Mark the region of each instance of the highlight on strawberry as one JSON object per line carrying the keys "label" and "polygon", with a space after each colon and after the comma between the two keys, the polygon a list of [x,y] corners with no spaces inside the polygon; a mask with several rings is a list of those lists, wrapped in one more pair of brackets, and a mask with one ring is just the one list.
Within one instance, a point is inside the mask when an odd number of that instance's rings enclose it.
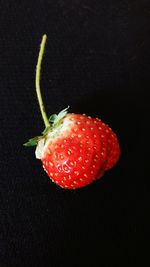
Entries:
{"label": "highlight on strawberry", "polygon": [[36,91],[41,113],[45,126],[45,128],[41,135],[30,139],[27,143],[23,144],[26,146],[36,146],[35,154],[37,159],[41,160],[44,169],[52,181],[59,186],[66,189],[74,189],[83,187],[89,184],[95,180],[100,179],[106,171],[112,168],[117,162],[120,156],[120,147],[117,136],[109,126],[97,118],[93,118],[84,114],[80,114],[68,113],[69,106],[61,111],[58,115],[54,114],[48,118],[46,114],[42,98],[40,86],[40,79],[41,65],[47,37],[44,33],[42,40],[36,69]]}

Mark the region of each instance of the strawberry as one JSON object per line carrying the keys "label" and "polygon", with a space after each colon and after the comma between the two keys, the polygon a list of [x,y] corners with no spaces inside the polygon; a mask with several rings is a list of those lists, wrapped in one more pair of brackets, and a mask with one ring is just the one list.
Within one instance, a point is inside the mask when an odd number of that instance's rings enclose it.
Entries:
{"label": "strawberry", "polygon": [[53,127],[48,133],[46,137],[42,138],[39,142],[36,149],[36,157],[41,159],[44,169],[53,182],[64,188],[72,189],[82,187],[101,177],[105,171],[113,167],[118,160],[120,154],[120,150],[117,138],[113,131],[99,119],[95,119],[85,115],[68,113],[66,115],[64,111],[64,117],[58,122],[56,126],[54,121]]}
{"label": "strawberry", "polygon": [[92,118],[84,114],[80,114],[68,113],[68,108],[61,111],[58,115],[54,114],[48,120],[42,100],[40,88],[40,68],[46,40],[46,35],[44,35],[42,41],[38,60],[36,76],[36,84],[37,94],[43,119],[46,127],[41,136],[37,136],[29,140],[25,145],[30,146],[37,145],[35,153],[36,157],[42,161],[43,167],[46,172],[52,181],[63,188],[72,189],[79,188],[87,185],[103,176],[104,172],[112,168],[117,162],[120,156],[120,146],[116,135],[110,127],[97,118]]}

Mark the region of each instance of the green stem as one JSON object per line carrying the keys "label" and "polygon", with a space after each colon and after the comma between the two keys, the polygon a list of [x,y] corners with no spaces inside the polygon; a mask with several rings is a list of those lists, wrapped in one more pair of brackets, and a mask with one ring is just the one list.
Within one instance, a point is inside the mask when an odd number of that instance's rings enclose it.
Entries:
{"label": "green stem", "polygon": [[42,98],[40,84],[41,67],[41,65],[43,57],[46,41],[47,37],[45,33],[42,38],[42,41],[40,46],[40,50],[37,63],[36,70],[36,81],[35,79],[36,91],[38,100],[40,108],[40,109],[42,116],[45,126],[46,127],[48,127],[50,124],[47,116],[46,113]]}

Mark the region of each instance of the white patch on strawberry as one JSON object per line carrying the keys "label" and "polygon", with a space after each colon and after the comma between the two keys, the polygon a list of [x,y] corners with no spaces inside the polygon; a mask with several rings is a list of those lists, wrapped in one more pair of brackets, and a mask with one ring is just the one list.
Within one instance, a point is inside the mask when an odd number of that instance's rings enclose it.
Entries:
{"label": "white patch on strawberry", "polygon": [[70,131],[74,124],[74,122],[70,120],[70,114],[68,114],[63,120],[61,124],[53,128],[53,130],[48,133],[46,141],[46,143],[44,138],[39,141],[36,148],[35,153],[37,159],[42,159],[49,146],[49,143],[55,139],[61,136],[62,137],[65,132],[65,138],[68,134],[69,136],[69,131]]}
{"label": "white patch on strawberry", "polygon": [[41,159],[43,150],[44,148],[45,143],[45,139],[44,138],[39,141],[35,151],[35,155],[37,159]]}

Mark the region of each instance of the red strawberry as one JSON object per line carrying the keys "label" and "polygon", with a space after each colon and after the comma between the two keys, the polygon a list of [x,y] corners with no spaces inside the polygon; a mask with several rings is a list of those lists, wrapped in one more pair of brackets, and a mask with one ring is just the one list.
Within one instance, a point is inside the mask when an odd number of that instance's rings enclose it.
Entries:
{"label": "red strawberry", "polygon": [[42,136],[38,136],[29,140],[25,145],[28,146],[33,145],[37,145],[36,152],[36,157],[42,161],[43,167],[53,182],[64,188],[73,189],[85,186],[97,179],[101,178],[105,171],[113,167],[119,159],[120,153],[120,147],[116,136],[110,127],[97,118],[95,119],[88,116],[79,114],[67,113],[68,108],[60,112],[58,115],[54,114],[48,119],[45,112],[41,96],[39,81],[40,79],[38,70],[40,70],[43,53],[46,40],[46,34],[43,38],[37,66],[36,80],[37,94],[42,114],[46,128],[42,134]]}
{"label": "red strawberry", "polygon": [[106,170],[112,167],[118,160],[120,154],[120,150],[118,142],[116,136],[111,129],[98,119],[94,119],[85,115],[75,114],[68,114],[64,116],[53,130],[48,133],[46,142],[42,139],[40,140],[36,150],[36,156],[42,160],[43,166],[49,177],[57,184],[62,187],[72,189],[82,187],[90,183],[97,178],[100,178]]}

